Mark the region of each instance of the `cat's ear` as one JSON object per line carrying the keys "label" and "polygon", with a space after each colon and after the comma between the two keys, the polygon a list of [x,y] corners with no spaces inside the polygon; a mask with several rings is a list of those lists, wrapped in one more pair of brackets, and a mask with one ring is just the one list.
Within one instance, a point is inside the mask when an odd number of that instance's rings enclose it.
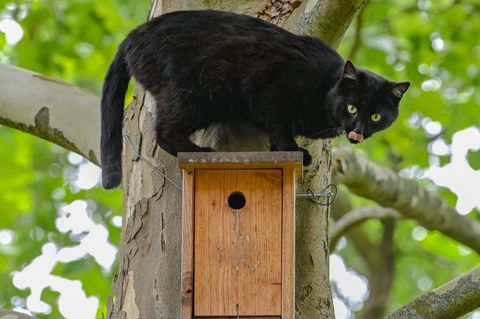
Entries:
{"label": "cat's ear", "polygon": [[394,95],[400,99],[401,98],[402,98],[404,93],[406,92],[410,85],[410,82],[400,82],[402,83],[397,83],[392,87],[391,91],[393,94]]}
{"label": "cat's ear", "polygon": [[350,60],[345,61],[344,70],[342,78],[342,79],[346,79],[357,80],[358,76],[357,77],[357,72],[354,66]]}

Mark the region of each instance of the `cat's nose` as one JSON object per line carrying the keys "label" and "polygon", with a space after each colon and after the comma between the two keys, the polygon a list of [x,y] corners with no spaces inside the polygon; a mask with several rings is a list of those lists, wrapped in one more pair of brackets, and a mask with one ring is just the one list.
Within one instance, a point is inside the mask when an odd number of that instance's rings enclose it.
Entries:
{"label": "cat's nose", "polygon": [[363,136],[363,132],[365,128],[365,126],[361,121],[357,121],[354,129],[352,130],[358,134],[362,134]]}

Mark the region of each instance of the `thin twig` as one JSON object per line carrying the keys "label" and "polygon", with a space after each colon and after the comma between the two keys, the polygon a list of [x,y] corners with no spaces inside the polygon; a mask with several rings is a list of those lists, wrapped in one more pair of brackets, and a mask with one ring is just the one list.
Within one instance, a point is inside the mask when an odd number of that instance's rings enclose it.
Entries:
{"label": "thin twig", "polygon": [[362,31],[364,22],[363,17],[364,17],[364,13],[368,4],[368,2],[367,2],[362,9],[358,14],[356,18],[355,31],[355,32],[351,48],[349,53],[348,56],[350,60],[354,60],[355,56],[362,41]]}
{"label": "thin twig", "polygon": [[370,219],[399,219],[404,217],[401,214],[394,210],[389,208],[371,207],[361,207],[348,213],[336,222],[332,228],[330,238],[331,236],[330,244],[331,250],[333,250],[342,236],[352,228]]}

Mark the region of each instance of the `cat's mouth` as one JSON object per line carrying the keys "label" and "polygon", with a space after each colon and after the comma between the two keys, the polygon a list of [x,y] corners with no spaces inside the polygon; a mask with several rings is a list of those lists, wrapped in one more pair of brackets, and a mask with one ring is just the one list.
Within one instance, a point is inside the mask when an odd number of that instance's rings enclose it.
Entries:
{"label": "cat's mouth", "polygon": [[354,131],[350,131],[347,136],[348,139],[351,143],[356,144],[357,144],[363,141],[364,137],[362,133],[358,133]]}

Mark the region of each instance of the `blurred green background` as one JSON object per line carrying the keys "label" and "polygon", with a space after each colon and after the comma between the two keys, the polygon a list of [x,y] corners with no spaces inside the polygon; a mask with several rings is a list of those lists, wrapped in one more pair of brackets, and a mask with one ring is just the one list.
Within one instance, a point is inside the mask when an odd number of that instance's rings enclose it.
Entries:
{"label": "blurred green background", "polygon": [[[341,54],[358,65],[398,81],[410,80],[412,84],[401,105],[401,116],[391,128],[354,148],[383,166],[389,167],[419,181],[422,185],[436,192],[455,208],[458,195],[423,178],[426,169],[451,163],[452,156],[452,135],[471,126],[478,130],[480,120],[480,1],[417,0],[369,1],[348,31],[340,48]],[[108,231],[102,241],[118,246],[120,237],[121,191],[103,191],[98,183],[98,171],[84,160],[57,146],[12,129],[0,126],[0,307],[14,309],[42,307],[29,302],[30,289],[22,289],[22,278],[14,276],[41,255],[47,256],[48,250],[82,246],[92,229],[104,229]],[[147,19],[150,1],[106,0],[0,0],[0,61],[38,72],[85,88],[99,95],[103,77],[119,43],[132,28]],[[390,312],[417,296],[480,264],[480,258],[470,250],[435,232],[429,232],[410,221],[398,222],[395,234],[396,270],[390,305]],[[111,293],[111,279],[118,266],[117,262],[99,261],[86,247],[83,255],[72,260],[55,262],[50,274],[60,278],[79,280],[86,297],[98,297],[97,317],[106,312],[106,299]],[[334,253],[360,278],[367,271],[350,242],[344,240]],[[54,287],[41,290],[40,299],[52,307],[34,314],[40,318],[64,318],[58,307],[60,294]],[[480,152],[474,141],[467,142],[467,164],[480,175]],[[373,220],[361,226],[374,244],[381,241],[382,223]],[[71,217],[83,214],[90,220],[90,228],[75,230],[66,226]],[[361,308],[362,300],[339,295],[350,317]],[[371,204],[362,198],[352,197],[355,205]],[[467,211],[471,217],[480,220],[478,208]],[[68,209],[74,206],[79,208],[73,213]],[[479,190],[479,183],[470,186]],[[343,145],[343,139],[334,142]]]}

